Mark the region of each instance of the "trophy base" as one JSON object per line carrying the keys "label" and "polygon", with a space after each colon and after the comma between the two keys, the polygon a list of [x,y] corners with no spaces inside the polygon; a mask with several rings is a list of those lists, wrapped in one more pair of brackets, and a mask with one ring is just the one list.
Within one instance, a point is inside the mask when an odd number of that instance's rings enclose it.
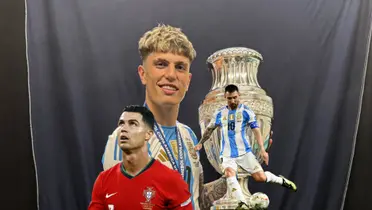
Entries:
{"label": "trophy base", "polygon": [[251,210],[266,210],[269,208],[264,208],[255,206],[254,204],[250,202],[246,203],[246,205],[239,205],[240,202],[237,200],[229,199],[231,200],[223,200],[216,201],[212,207],[211,206],[210,210],[244,210],[242,209]]}
{"label": "trophy base", "polygon": [[[221,199],[216,201],[215,201],[213,205],[210,209],[211,210],[228,210],[226,209],[232,210],[237,209],[239,206],[240,201],[239,201],[235,199]],[[240,208],[243,209],[249,209],[247,208]]]}
{"label": "trophy base", "polygon": [[267,210],[269,205],[269,200],[266,194],[259,192],[248,197],[245,204],[241,205],[240,206],[241,202],[238,200],[228,196],[228,194],[227,194],[222,198],[214,202],[212,208],[211,206],[210,210],[228,210],[226,209],[235,210],[241,210],[245,209],[254,210]]}

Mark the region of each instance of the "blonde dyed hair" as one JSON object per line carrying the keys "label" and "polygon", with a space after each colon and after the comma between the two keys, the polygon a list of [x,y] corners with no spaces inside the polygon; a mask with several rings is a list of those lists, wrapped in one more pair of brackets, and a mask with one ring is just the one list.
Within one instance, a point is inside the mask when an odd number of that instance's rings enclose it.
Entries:
{"label": "blonde dyed hair", "polygon": [[182,32],[180,28],[176,28],[169,25],[160,24],[151,30],[146,32],[140,39],[138,44],[138,48],[142,61],[146,59],[148,55],[154,52],[171,53],[184,56],[189,58],[190,62],[194,60],[196,56],[196,52],[192,44],[188,39],[186,35]]}

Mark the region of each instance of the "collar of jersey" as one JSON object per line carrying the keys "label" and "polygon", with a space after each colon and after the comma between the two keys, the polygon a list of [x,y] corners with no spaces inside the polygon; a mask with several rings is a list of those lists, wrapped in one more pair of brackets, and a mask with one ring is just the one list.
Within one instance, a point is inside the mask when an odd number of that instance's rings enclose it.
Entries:
{"label": "collar of jersey", "polygon": [[120,169],[123,175],[130,179],[134,178],[138,176],[144,172],[151,167],[154,162],[154,161],[153,157],[146,166],[137,174],[133,176],[127,173],[124,167],[124,165],[122,162],[121,165]]}

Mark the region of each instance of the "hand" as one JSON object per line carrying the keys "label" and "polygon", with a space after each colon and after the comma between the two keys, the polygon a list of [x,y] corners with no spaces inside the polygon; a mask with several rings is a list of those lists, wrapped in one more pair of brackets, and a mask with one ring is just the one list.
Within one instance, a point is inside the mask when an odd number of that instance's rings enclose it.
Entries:
{"label": "hand", "polygon": [[269,156],[267,152],[265,151],[261,151],[261,156],[265,164],[268,165],[269,163]]}
{"label": "hand", "polygon": [[270,136],[268,146],[266,150],[266,152],[269,152],[271,148],[273,142],[272,138],[273,134],[273,131],[270,131]]}
{"label": "hand", "polygon": [[194,148],[197,152],[198,151],[202,149],[202,144],[198,143]]}

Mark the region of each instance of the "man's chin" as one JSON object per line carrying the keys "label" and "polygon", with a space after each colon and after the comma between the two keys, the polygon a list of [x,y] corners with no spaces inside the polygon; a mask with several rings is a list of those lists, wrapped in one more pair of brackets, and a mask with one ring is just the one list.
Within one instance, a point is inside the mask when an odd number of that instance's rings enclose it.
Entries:
{"label": "man's chin", "polygon": [[129,145],[124,143],[120,143],[122,144],[119,144],[119,148],[123,151],[127,151],[132,149],[133,148]]}
{"label": "man's chin", "polygon": [[129,154],[137,151],[142,148],[140,147],[142,146],[135,145],[135,146],[127,144],[123,143],[125,144],[121,143],[123,144],[119,144],[119,147],[124,153]]}
{"label": "man's chin", "polygon": [[160,102],[156,103],[160,106],[170,107],[179,105],[181,102],[183,100],[175,97],[174,98],[170,97],[165,97],[161,100],[158,101]]}

